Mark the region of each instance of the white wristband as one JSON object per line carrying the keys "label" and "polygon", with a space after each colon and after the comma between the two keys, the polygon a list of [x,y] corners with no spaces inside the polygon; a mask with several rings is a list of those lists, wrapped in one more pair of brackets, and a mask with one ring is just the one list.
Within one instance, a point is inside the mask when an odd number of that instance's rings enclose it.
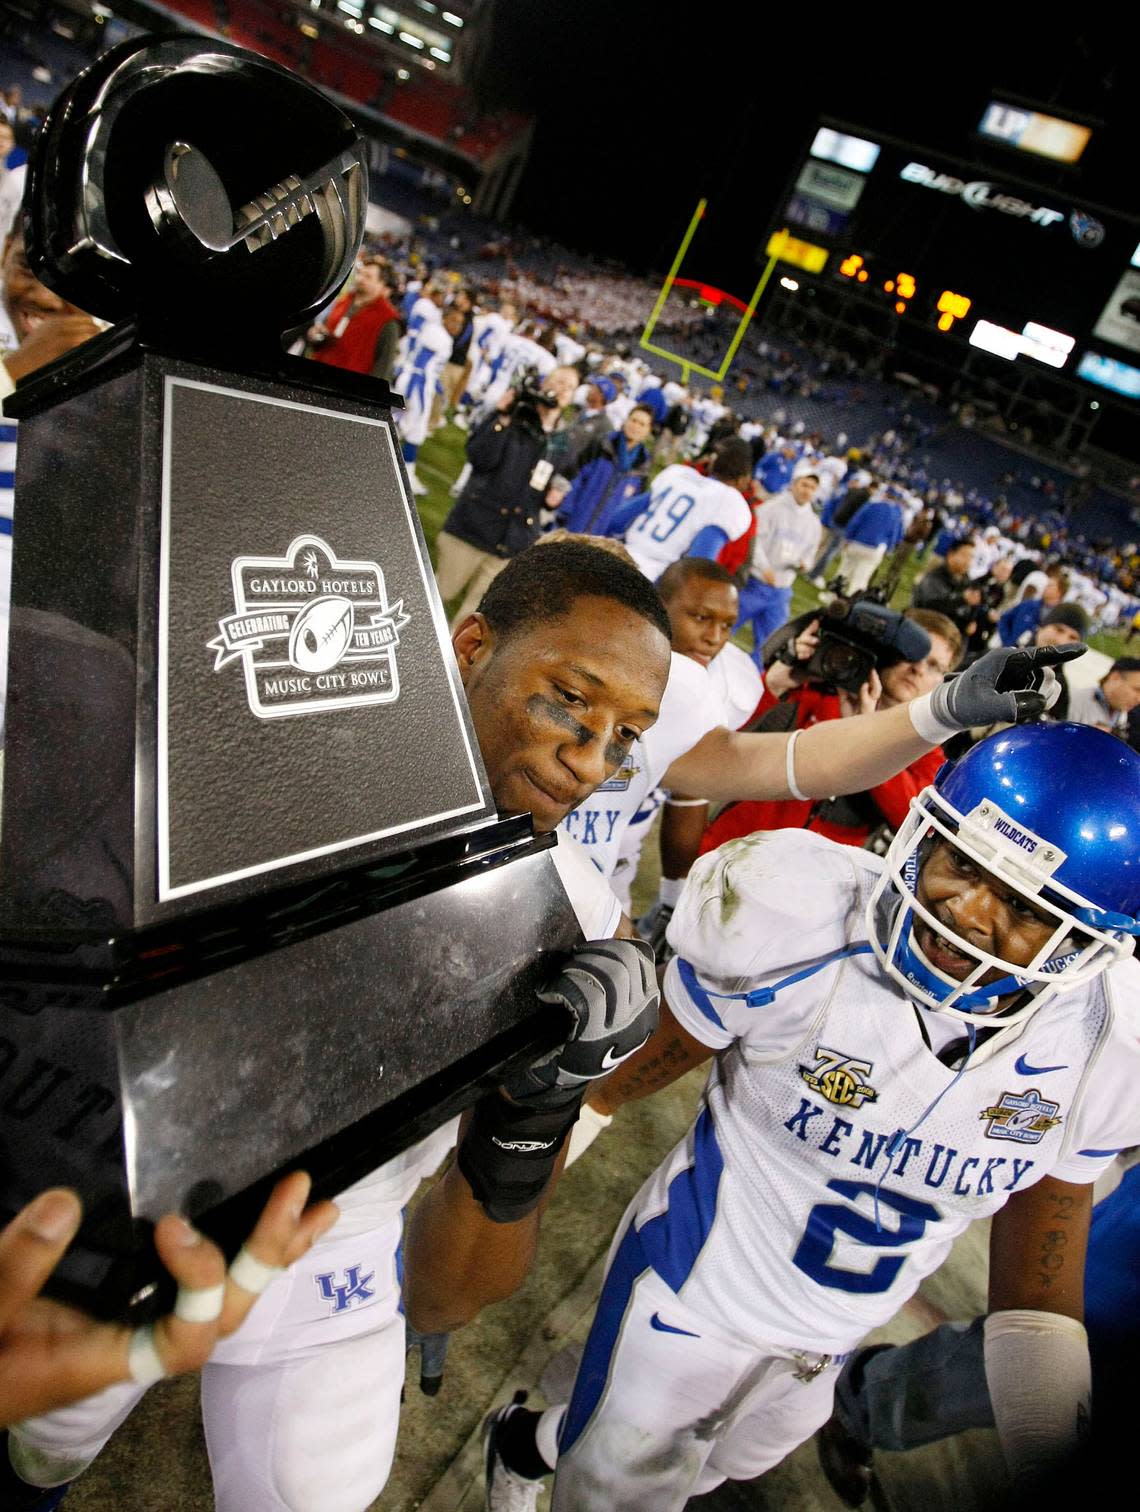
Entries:
{"label": "white wristband", "polygon": [[569,1168],[589,1147],[602,1131],[612,1123],[613,1116],[602,1115],[593,1109],[588,1103],[584,1103],[571,1133],[564,1168]]}
{"label": "white wristband", "polygon": [[153,1325],[136,1328],[132,1333],[128,1348],[128,1368],[132,1381],[141,1386],[149,1386],[166,1377],[166,1371],[155,1347]]}
{"label": "white wristband", "polygon": [[1039,1476],[1062,1464],[1080,1447],[1092,1389],[1086,1331],[1080,1322],[1062,1315],[1038,1310],[1010,1309],[988,1315],[984,1330],[985,1372],[1003,1455],[1013,1477]]}
{"label": "white wristband", "polygon": [[675,909],[684,890],[688,878],[668,878],[661,876],[659,883],[658,899],[664,905]]}
{"label": "white wristband", "polygon": [[217,1320],[222,1313],[226,1288],[224,1282],[214,1287],[198,1289],[178,1288],[174,1309],[174,1315],[183,1321],[191,1323],[208,1323]]}
{"label": "white wristband", "polygon": [[284,1272],[284,1267],[272,1266],[259,1261],[243,1246],[229,1267],[229,1279],[243,1290],[255,1296],[260,1295],[273,1279]]}
{"label": "white wristband", "polygon": [[795,778],[795,771],[794,754],[795,746],[802,731],[798,729],[790,733],[786,749],[786,784],[792,797],[801,801],[808,801],[808,795],[802,792],[797,785]]}
{"label": "white wristband", "polygon": [[915,732],[930,745],[936,746],[960,732],[960,726],[945,724],[932,713],[931,694],[928,693],[911,701],[908,705],[908,713]]}

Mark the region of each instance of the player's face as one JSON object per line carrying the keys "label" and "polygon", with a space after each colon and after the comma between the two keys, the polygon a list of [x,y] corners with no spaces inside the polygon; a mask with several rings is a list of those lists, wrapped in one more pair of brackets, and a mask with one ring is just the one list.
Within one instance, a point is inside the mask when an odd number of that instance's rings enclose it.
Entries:
{"label": "player's face", "polygon": [[1140,704],[1140,671],[1128,671],[1126,672],[1111,672],[1104,681],[1103,690],[1110,707],[1116,712],[1129,713]]}
{"label": "player's face", "polygon": [[372,264],[358,264],[356,276],[356,290],[362,300],[370,302],[385,291],[380,269]]}
{"label": "player's face", "polygon": [[922,661],[899,663],[883,670],[880,675],[884,694],[890,703],[904,703],[933,690],[943,679],[950,670],[953,656],[950,644],[940,635],[930,632],[931,651]]}
{"label": "player's face", "polygon": [[543,391],[552,394],[557,400],[563,409],[571,402],[578,383],[577,373],[574,369],[566,367],[555,368],[543,381],[542,386]]}
{"label": "player's face", "polygon": [[[948,928],[978,948],[1016,966],[1026,966],[1047,943],[1058,922],[1009,885],[982,868],[974,859],[945,839],[937,839],[919,874],[916,897]],[[950,940],[940,935],[916,915],[915,932],[922,951],[938,970],[961,981],[978,965],[976,959],[956,953]],[[993,968],[980,979],[983,985],[998,978],[1003,973]]]}
{"label": "player's face", "polygon": [[12,236],[7,244],[0,269],[3,280],[5,305],[15,333],[21,342],[48,317],[74,311],[75,307],[67,303],[35,278],[26,260],[22,236]]}
{"label": "player's face", "polygon": [[691,578],[672,595],[667,604],[672,631],[672,650],[707,667],[719,653],[730,638],[739,613],[738,592],[731,584]]}
{"label": "player's face", "polygon": [[634,741],[655,723],[669,670],[669,646],[661,632],[641,616],[613,600],[591,596],[580,599],[563,619],[521,630],[499,642],[480,615],[471,616],[455,631],[454,644],[483,759],[497,806],[502,812],[530,812],[538,832],[552,831],[571,810],[618,770]]}
{"label": "player's face", "polygon": [[1081,639],[1080,632],[1075,628],[1066,624],[1058,623],[1040,626],[1035,635],[1035,646],[1055,646],[1078,643]]}

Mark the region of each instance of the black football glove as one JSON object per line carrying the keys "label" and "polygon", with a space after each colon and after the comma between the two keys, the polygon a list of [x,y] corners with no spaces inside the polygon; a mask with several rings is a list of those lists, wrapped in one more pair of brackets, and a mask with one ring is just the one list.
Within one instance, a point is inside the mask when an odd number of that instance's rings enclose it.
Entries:
{"label": "black football glove", "polygon": [[930,712],[940,723],[960,730],[999,722],[1016,723],[1034,721],[1054,705],[1062,688],[1051,668],[1085,654],[1083,643],[1060,646],[998,649],[986,653],[963,672],[945,680],[930,693]]}
{"label": "black football glove", "polygon": [[540,1063],[512,1077],[503,1088],[513,1100],[533,1107],[537,1100],[554,1105],[581,1096],[590,1081],[603,1077],[643,1046],[657,1027],[659,999],[652,949],[642,940],[612,939],[587,943],[576,948],[558,975],[536,994],[541,1001],[564,1008],[572,1016],[573,1026],[566,1043]]}

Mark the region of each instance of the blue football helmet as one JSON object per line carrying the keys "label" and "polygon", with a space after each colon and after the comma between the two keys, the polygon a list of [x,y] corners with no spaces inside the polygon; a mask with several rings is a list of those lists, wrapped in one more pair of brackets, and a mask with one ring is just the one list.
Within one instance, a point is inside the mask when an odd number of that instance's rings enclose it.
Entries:
{"label": "blue football helmet", "polygon": [[[1122,741],[1089,726],[1065,723],[1017,725],[983,740],[955,763],[942,766],[933,784],[916,797],[886,856],[886,868],[867,905],[869,941],[883,967],[920,1006],[968,1021],[997,1009],[999,999],[1027,989],[1029,1000],[1001,1018],[1004,1026],[1021,1020],[1055,994],[1077,988],[1131,953],[1140,929],[1140,756]],[[978,948],[937,917],[916,895],[919,875],[931,841],[939,835],[1057,924],[1046,943],[1028,964],[1012,963]],[[914,933],[919,918],[958,954],[978,963],[960,981],[937,968],[923,952]],[[982,978],[997,970],[997,978],[983,984]]]}

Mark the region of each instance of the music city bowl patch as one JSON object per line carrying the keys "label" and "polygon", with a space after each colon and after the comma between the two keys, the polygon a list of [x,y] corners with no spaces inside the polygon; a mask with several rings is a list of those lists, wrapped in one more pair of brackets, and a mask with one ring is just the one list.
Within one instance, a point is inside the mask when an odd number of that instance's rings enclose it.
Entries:
{"label": "music city bowl patch", "polygon": [[388,602],[384,574],[377,562],[338,559],[329,545],[315,534],[294,538],[282,556],[241,556],[233,560],[231,571],[235,610],[218,621],[219,635],[206,644],[216,653],[215,672],[240,658],[243,663],[249,707],[258,718],[267,719],[394,702],[401,691],[396,657],[401,631],[409,619],[400,601]]}
{"label": "music city bowl patch", "polygon": [[996,1104],[983,1110],[978,1117],[989,1121],[985,1132],[985,1137],[1027,1144],[1038,1144],[1050,1129],[1060,1124],[1059,1103],[1044,1100],[1036,1089],[1030,1089],[1022,1093],[1004,1092]]}

